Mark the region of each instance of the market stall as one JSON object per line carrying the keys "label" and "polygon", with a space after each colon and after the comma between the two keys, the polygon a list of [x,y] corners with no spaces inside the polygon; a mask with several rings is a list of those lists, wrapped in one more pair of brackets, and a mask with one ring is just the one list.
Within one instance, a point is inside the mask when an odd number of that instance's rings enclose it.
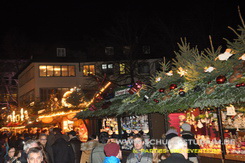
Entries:
{"label": "market stall", "polygon": [[[128,90],[129,94],[124,94],[108,101],[106,107],[93,107],[96,109],[92,109],[76,114],[78,118],[86,117],[127,115],[147,115],[157,113],[165,115],[164,120],[176,127],[180,131],[179,126],[184,122],[191,124],[197,140],[202,143],[200,156],[204,159],[209,160],[214,159],[240,161],[244,161],[245,151],[244,131],[245,117],[244,113],[245,99],[245,43],[245,25],[242,19],[242,26],[238,26],[238,30],[232,29],[238,37],[232,41],[227,40],[227,48],[223,49],[219,46],[216,50],[212,44],[212,40],[210,36],[210,48],[200,51],[195,47],[191,47],[189,43],[185,39],[181,39],[181,43],[178,44],[180,50],[176,52],[176,56],[171,62],[164,59],[161,64],[162,70],[152,77],[150,86],[138,81]],[[166,123],[163,123],[161,128],[166,130]],[[169,115],[167,120],[166,115]]]}
{"label": "market stall", "polygon": [[43,124],[43,126],[56,127],[57,127],[61,128],[64,133],[68,132],[72,130],[73,130],[80,134],[79,135],[80,140],[84,142],[87,141],[88,137],[88,131],[85,123],[83,120],[79,120],[75,118],[74,117],[78,111],[79,110],[72,110],[68,109],[64,110],[65,109],[61,110],[53,111],[49,113],[45,113],[39,114],[38,119],[39,123],[36,124]]}

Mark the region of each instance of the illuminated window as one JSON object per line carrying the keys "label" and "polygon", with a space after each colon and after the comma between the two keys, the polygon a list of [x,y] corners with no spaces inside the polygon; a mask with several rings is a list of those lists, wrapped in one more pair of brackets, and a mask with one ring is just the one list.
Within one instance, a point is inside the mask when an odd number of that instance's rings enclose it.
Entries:
{"label": "illuminated window", "polygon": [[113,64],[111,63],[107,64],[102,64],[101,66],[103,73],[109,74],[113,74],[114,73],[113,68]]}
{"label": "illuminated window", "polygon": [[75,66],[69,66],[69,76],[75,76]]}
{"label": "illuminated window", "polygon": [[61,72],[62,76],[68,76],[68,66],[62,66],[62,74]]}
{"label": "illuminated window", "polygon": [[61,76],[61,67],[59,66],[54,66],[54,76]]}
{"label": "illuminated window", "polygon": [[47,76],[54,76],[54,71],[53,66],[47,66]]}
{"label": "illuminated window", "polygon": [[40,65],[39,68],[40,76],[48,76],[46,75],[47,69],[46,71],[47,66],[45,65]]}
{"label": "illuminated window", "polygon": [[95,75],[95,66],[93,65],[84,65],[83,68],[83,74],[84,76]]}
{"label": "illuminated window", "polygon": [[108,64],[108,69],[113,69],[113,64]]}
{"label": "illuminated window", "polygon": [[39,68],[39,73],[41,77],[51,77],[53,76],[58,77],[63,76],[61,77],[71,76],[75,76],[75,66],[63,65],[40,65]]}
{"label": "illuminated window", "polygon": [[108,69],[107,68],[107,64],[102,64],[102,70]]}
{"label": "illuminated window", "polygon": [[119,64],[120,74],[126,74],[126,68],[125,63],[121,63]]}

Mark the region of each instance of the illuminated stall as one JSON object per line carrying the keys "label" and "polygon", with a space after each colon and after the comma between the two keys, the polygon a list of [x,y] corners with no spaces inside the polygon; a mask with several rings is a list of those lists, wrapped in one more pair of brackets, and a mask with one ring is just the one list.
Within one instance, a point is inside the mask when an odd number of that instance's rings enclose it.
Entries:
{"label": "illuminated stall", "polygon": [[33,123],[32,122],[29,117],[28,112],[28,111],[23,108],[19,109],[20,110],[16,109],[13,109],[11,113],[8,115],[6,115],[6,119],[5,124],[1,129],[1,130],[5,130],[17,132],[20,132],[24,130],[26,125],[29,124]]}

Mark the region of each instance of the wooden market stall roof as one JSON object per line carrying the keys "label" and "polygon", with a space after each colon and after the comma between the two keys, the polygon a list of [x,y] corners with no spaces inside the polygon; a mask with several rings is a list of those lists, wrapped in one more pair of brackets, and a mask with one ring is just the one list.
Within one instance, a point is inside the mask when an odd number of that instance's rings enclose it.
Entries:
{"label": "wooden market stall roof", "polygon": [[178,43],[179,49],[176,53],[176,57],[170,62],[164,60],[161,64],[162,70],[152,77],[150,87],[141,86],[148,89],[140,89],[132,95],[131,94],[121,95],[110,100],[111,104],[102,110],[103,104],[109,101],[104,101],[94,105],[95,108],[91,108],[81,112],[76,115],[77,118],[85,118],[97,117],[116,116],[125,114],[130,115],[137,115],[157,112],[160,113],[165,113],[181,111],[191,108],[197,108],[220,107],[232,104],[244,106],[245,100],[245,26],[242,20],[242,26],[238,26],[237,31],[232,29],[238,37],[231,41],[227,40],[227,46],[225,51],[220,47],[214,49],[211,38],[210,39],[211,47],[200,51],[195,47],[190,47],[190,45],[185,39],[181,39],[181,43]]}

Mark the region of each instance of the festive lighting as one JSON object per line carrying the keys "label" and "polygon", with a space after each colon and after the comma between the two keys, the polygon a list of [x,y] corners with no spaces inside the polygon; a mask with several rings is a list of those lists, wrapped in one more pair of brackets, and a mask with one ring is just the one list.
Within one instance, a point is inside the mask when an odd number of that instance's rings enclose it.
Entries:
{"label": "festive lighting", "polygon": [[24,113],[23,115],[24,111],[23,113],[23,108],[21,108],[20,113],[21,113],[20,120],[23,121],[24,119]]}
{"label": "festive lighting", "polygon": [[159,82],[161,79],[161,77],[157,77],[155,81],[155,82]]}
{"label": "festive lighting", "polygon": [[15,112],[14,110],[12,113],[12,122],[15,122],[16,121]]}
{"label": "festive lighting", "polygon": [[66,102],[67,97],[69,97],[69,96],[73,91],[73,89],[70,89],[70,91],[65,92],[61,101],[62,105],[62,106],[70,108],[71,107],[73,106],[71,104]]}
{"label": "festive lighting", "polygon": [[1,128],[2,130],[7,129],[7,130],[10,129],[23,129],[27,126],[19,126],[17,127],[3,127]]}
{"label": "festive lighting", "polygon": [[171,70],[167,73],[165,74],[168,76],[172,76],[173,75],[173,71]]}
{"label": "festive lighting", "polygon": [[64,112],[64,111],[51,114],[45,115],[40,115],[38,118],[40,119],[50,117],[60,116],[69,114],[73,113],[77,113],[81,111],[79,110],[80,111],[75,110],[77,111],[71,110],[68,112]]}
{"label": "festive lighting", "polygon": [[181,67],[178,68],[179,72],[178,70],[177,73],[180,74],[180,76],[183,76],[188,72]]}
{"label": "festive lighting", "polygon": [[99,92],[99,93],[96,94],[89,102],[85,102],[85,107],[87,107],[94,102],[94,99],[103,93],[106,89],[107,88],[111,85],[111,82],[109,82],[102,88],[101,89]]}
{"label": "festive lighting", "polygon": [[205,67],[204,70],[204,72],[209,72],[209,73],[216,69],[217,68],[215,68],[211,66],[207,67]]}
{"label": "festive lighting", "polygon": [[[111,82],[108,82],[105,86],[101,88],[99,92],[93,96],[93,98],[89,101],[85,101],[81,99],[81,101],[82,101],[84,102],[80,103],[78,107],[80,108],[84,108],[85,106],[85,108],[92,104],[94,102],[95,98],[99,97],[111,84]],[[66,100],[70,95],[73,91],[79,91],[75,86],[73,89],[72,87],[69,91],[65,92],[61,101],[62,102],[62,106],[70,108],[74,106],[73,105],[69,103],[66,102]],[[64,115],[66,113],[62,113],[62,112],[58,114]],[[55,114],[52,116],[56,116],[56,114]],[[50,117],[50,115],[47,116]]]}

